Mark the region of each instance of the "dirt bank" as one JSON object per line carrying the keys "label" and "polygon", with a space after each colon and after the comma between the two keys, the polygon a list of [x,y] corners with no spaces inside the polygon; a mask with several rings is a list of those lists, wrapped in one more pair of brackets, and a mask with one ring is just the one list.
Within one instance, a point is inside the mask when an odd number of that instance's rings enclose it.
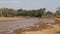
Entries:
{"label": "dirt bank", "polygon": [[54,28],[50,29],[46,29],[42,31],[33,31],[27,32],[23,32],[23,34],[57,34],[59,33],[56,33],[60,31],[60,27],[57,25],[50,25]]}

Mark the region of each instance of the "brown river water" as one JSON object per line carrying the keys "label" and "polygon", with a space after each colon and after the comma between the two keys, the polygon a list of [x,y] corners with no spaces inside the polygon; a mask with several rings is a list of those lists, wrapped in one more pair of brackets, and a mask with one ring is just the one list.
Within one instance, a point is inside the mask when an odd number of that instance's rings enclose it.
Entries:
{"label": "brown river water", "polygon": [[0,22],[0,32],[12,32],[13,30],[26,27],[31,26],[36,23],[40,22],[44,21],[42,22],[54,23],[55,21],[55,20],[47,18],[30,18],[21,20],[11,21],[4,21]]}

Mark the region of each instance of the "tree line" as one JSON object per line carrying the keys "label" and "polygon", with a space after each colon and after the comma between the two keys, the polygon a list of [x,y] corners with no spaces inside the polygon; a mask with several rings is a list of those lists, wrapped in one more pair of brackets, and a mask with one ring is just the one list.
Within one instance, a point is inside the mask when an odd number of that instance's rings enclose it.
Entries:
{"label": "tree line", "polygon": [[46,8],[42,8],[38,9],[34,10],[36,9],[31,10],[27,10],[19,9],[17,10],[5,8],[1,8],[0,11],[0,16],[6,17],[10,17],[19,16],[30,16],[35,17],[48,16],[60,16],[60,8],[58,8],[58,11],[57,9],[55,13],[54,13],[50,11],[46,11]]}

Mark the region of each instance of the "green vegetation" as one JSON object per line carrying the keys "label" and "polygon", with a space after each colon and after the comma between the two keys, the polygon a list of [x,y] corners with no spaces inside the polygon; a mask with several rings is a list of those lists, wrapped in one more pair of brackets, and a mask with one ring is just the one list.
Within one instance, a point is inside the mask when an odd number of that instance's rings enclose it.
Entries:
{"label": "green vegetation", "polygon": [[54,13],[50,11],[46,11],[45,12],[46,8],[42,8],[34,10],[27,10],[19,9],[17,10],[5,8],[1,8],[0,11],[0,16],[6,17],[10,17],[19,16],[28,16],[37,17],[46,16],[50,16],[48,17],[55,16],[53,17],[58,16],[59,18],[60,14],[60,6],[56,11],[55,13]]}
{"label": "green vegetation", "polygon": [[40,15],[40,17],[45,13],[43,12],[47,9],[43,8],[35,10],[25,10],[21,9],[15,10],[13,9],[3,8],[1,9],[0,10],[0,16],[8,17],[17,16],[32,16],[39,17]]}

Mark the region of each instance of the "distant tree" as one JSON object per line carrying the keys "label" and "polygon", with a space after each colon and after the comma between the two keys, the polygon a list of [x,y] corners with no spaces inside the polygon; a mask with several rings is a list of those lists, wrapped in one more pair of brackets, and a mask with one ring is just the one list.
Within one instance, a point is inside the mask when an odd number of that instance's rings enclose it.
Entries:
{"label": "distant tree", "polygon": [[7,8],[3,8],[2,11],[3,16],[7,17],[8,15],[8,13],[9,9]]}
{"label": "distant tree", "polygon": [[8,16],[15,16],[14,11],[14,9],[9,9],[8,14]]}
{"label": "distant tree", "polygon": [[50,11],[48,11],[47,10],[46,15],[52,15],[54,13]]}
{"label": "distant tree", "polygon": [[58,7],[55,13],[56,16],[60,16],[60,7]]}
{"label": "distant tree", "polygon": [[41,9],[37,9],[36,12],[37,16],[40,16],[41,18],[42,14],[43,16],[46,9],[44,8],[39,8]]}
{"label": "distant tree", "polygon": [[23,9],[18,9],[17,12],[17,16],[21,16],[23,12]]}
{"label": "distant tree", "polygon": [[10,17],[17,16],[30,16],[39,17],[40,16],[41,18],[42,14],[43,16],[46,9],[45,8],[41,8],[36,10],[25,10],[21,9],[15,10],[13,9],[4,8],[0,9],[0,16]]}
{"label": "distant tree", "polygon": [[53,12],[49,11],[48,10],[45,14],[45,16],[51,17],[52,15],[53,17]]}

